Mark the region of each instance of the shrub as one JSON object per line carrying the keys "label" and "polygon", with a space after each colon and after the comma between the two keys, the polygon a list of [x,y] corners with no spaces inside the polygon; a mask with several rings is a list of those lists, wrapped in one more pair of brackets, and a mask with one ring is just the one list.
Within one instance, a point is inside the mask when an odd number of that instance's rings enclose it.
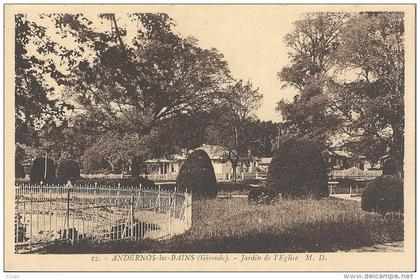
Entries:
{"label": "shrub", "polygon": [[388,212],[403,212],[403,179],[399,176],[393,176],[385,175],[387,176],[382,176],[372,181],[363,192],[362,195],[361,206],[362,210],[384,214]]}
{"label": "shrub", "polygon": [[193,199],[208,198],[213,198],[217,196],[217,183],[215,175],[213,166],[209,157],[205,151],[201,150],[194,150],[188,157],[182,166],[180,171],[178,175],[176,185],[178,190],[191,190],[193,194]]}
{"label": "shrub", "polygon": [[280,146],[274,155],[269,167],[267,178],[267,186],[277,190],[284,197],[290,197],[294,198],[303,197],[319,198],[328,196],[328,185],[327,166],[323,159],[320,147],[314,141],[303,139],[286,139]]}
{"label": "shrub", "polygon": [[80,178],[80,170],[79,163],[74,160],[64,160],[59,164],[57,172],[57,176],[58,180],[62,183],[65,183],[69,180],[73,182],[73,183],[78,179]]}
{"label": "shrub", "polygon": [[143,174],[146,174],[147,172],[147,167],[143,159],[140,157],[135,156],[132,159],[131,173],[132,177],[138,177]]}
{"label": "shrub", "polygon": [[47,167],[46,178],[44,178],[45,172],[45,158],[43,157],[39,157],[41,158],[36,158],[33,162],[31,169],[30,180],[33,183],[38,183],[42,181],[45,183],[52,183],[55,179],[55,168],[54,161],[48,157],[47,162]]}
{"label": "shrub", "polygon": [[15,162],[15,177],[18,178],[24,178],[25,176],[24,166],[20,163],[19,162]]}
{"label": "shrub", "polygon": [[274,204],[274,203],[277,199],[278,194],[276,190],[273,189],[268,187],[258,187],[251,190],[248,195],[248,202],[258,204]]}

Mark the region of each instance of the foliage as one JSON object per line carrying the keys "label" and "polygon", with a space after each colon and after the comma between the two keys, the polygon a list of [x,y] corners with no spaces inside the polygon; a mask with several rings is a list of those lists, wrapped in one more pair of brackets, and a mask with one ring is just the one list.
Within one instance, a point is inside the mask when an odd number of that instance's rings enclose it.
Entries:
{"label": "foliage", "polygon": [[248,197],[248,202],[256,204],[273,204],[276,202],[278,195],[277,191],[271,188],[265,187],[257,187],[259,188],[254,188],[249,192]]}
{"label": "foliage", "polygon": [[[53,159],[47,158],[47,160],[43,157],[39,157],[34,160],[32,164],[30,178],[31,183],[38,183],[42,181],[44,183],[49,183],[54,182],[55,178],[55,167]],[[46,173],[45,171],[45,167],[47,168]]]}
{"label": "foliage", "polygon": [[24,178],[25,176],[24,166],[19,162],[15,162],[15,178]]}
{"label": "foliage", "polygon": [[236,182],[236,171],[237,167],[240,162],[246,162],[250,160],[249,155],[252,138],[246,134],[250,132],[247,126],[253,118],[253,112],[261,105],[262,97],[258,88],[255,89],[250,81],[244,83],[241,79],[227,89],[228,94],[224,106],[220,106],[219,111],[220,119],[206,129],[206,136],[209,144],[217,145],[225,147],[228,151],[226,158],[231,162],[233,170],[232,176]]}
{"label": "foliage", "polygon": [[201,150],[194,150],[188,157],[183,164],[177,178],[176,183],[177,189],[191,191],[194,199],[207,198],[212,198],[216,197],[217,193],[217,183],[215,175],[213,166],[209,157],[205,151]]}
{"label": "foliage", "polygon": [[404,136],[404,22],[403,13],[393,12],[376,12],[351,14],[335,13],[310,13],[295,23],[295,30],[286,36],[286,43],[292,50],[289,57],[290,65],[282,69],[279,76],[286,86],[293,86],[298,92],[292,102],[281,101],[278,107],[290,131],[298,136],[305,135],[323,142],[327,148],[333,146],[350,151],[357,157],[363,156],[371,162],[376,162],[385,155],[397,165],[396,173],[403,174]]}
{"label": "foliage", "polygon": [[393,211],[404,212],[404,198],[403,179],[399,176],[382,176],[372,181],[363,192],[362,195],[361,208],[366,211],[377,212],[383,214],[387,212],[395,212]]}
{"label": "foliage", "polygon": [[69,180],[73,182],[78,179],[80,178],[80,167],[78,162],[74,160],[64,160],[59,163],[57,171],[57,179],[62,182],[65,183]]}
{"label": "foliage", "polygon": [[273,205],[250,205],[246,199],[217,199],[197,201],[193,204],[193,215],[192,228],[185,233],[166,241],[159,241],[143,240],[135,242],[129,241],[121,241],[109,243],[71,245],[65,246],[61,244],[44,249],[43,253],[138,253],[142,252],[157,253],[264,253],[332,252],[370,246],[380,243],[393,242],[404,240],[404,220],[402,215],[382,216],[360,210],[359,204],[353,201],[331,199],[317,200],[282,200]]}
{"label": "foliage", "polygon": [[396,161],[389,159],[388,159],[384,161],[382,165],[382,174],[385,175],[393,175],[398,173],[398,171],[399,165],[398,167]]}
{"label": "foliage", "polygon": [[[65,48],[58,45],[49,38],[46,33],[46,28],[29,21],[25,15],[16,13],[15,18],[15,101],[16,105],[15,116],[15,137],[17,143],[23,143],[34,146],[38,144],[38,134],[43,126],[45,121],[53,120],[57,121],[62,120],[65,108],[71,108],[70,105],[53,98],[50,96],[55,92],[54,83],[46,81],[51,80],[61,84],[63,74],[56,68],[56,64],[52,59],[47,57],[51,55],[60,55],[64,62],[66,61]],[[35,52],[31,52],[30,49],[35,49]]]}
{"label": "foliage", "polygon": [[120,24],[121,18],[114,14],[100,14],[104,31],[98,32],[93,24],[99,20],[94,18],[89,20],[80,15],[58,14],[50,16],[59,28],[61,34],[73,39],[76,44],[85,50],[85,55],[77,61],[69,80],[71,92],[81,106],[89,110],[93,110],[102,115],[102,119],[108,128],[122,132],[132,131],[143,135],[172,117],[198,111],[204,111],[212,107],[217,100],[224,83],[230,80],[229,71],[222,55],[215,49],[203,49],[197,46],[195,38],[182,38],[173,30],[174,22],[166,13],[137,13],[127,15],[132,25],[137,25],[136,32],[133,34]]}
{"label": "foliage", "polygon": [[303,139],[288,139],[281,143],[279,148],[274,155],[268,170],[267,181],[267,186],[277,190],[284,197],[307,197],[318,198],[328,196],[328,185],[327,166],[322,156],[321,152],[320,145],[314,141],[302,138]]}
{"label": "foliage", "polygon": [[133,157],[149,158],[151,151],[151,147],[154,143],[156,135],[153,133],[145,136],[137,135],[139,134],[127,133],[122,134],[115,132],[108,132],[102,136],[90,147],[86,150],[82,158],[84,172],[93,172],[104,168],[104,163],[111,167],[112,171],[116,171],[118,166],[123,173]]}
{"label": "foliage", "polygon": [[340,30],[345,21],[347,15],[342,13],[308,13],[302,19],[295,22],[295,31],[286,35],[285,40],[286,46],[293,50],[289,54],[290,65],[283,68],[278,74],[279,78],[284,82],[284,86],[293,86],[298,92],[291,103],[283,100],[279,102],[277,110],[281,112],[283,118],[289,130],[298,136],[305,135],[322,143],[329,145],[330,138],[334,133],[339,123],[336,117],[329,109],[329,103],[332,97],[327,94],[327,87],[331,83],[333,68],[335,64],[335,54],[339,45],[340,37]]}

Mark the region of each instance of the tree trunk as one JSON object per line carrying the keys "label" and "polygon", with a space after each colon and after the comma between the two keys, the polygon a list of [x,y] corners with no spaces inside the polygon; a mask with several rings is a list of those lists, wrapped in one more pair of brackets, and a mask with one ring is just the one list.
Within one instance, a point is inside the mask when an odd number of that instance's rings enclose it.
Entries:
{"label": "tree trunk", "polygon": [[392,125],[393,133],[392,141],[392,145],[390,148],[390,155],[389,153],[390,158],[394,163],[396,168],[395,173],[403,178],[404,174],[404,129],[403,125],[402,127],[397,123]]}
{"label": "tree trunk", "polygon": [[114,172],[115,170],[115,166],[109,159],[108,162],[109,163],[111,167],[111,171]]}
{"label": "tree trunk", "polygon": [[233,174],[233,180],[235,184],[237,180],[236,176],[237,172],[237,162],[233,161],[235,162],[232,162]]}

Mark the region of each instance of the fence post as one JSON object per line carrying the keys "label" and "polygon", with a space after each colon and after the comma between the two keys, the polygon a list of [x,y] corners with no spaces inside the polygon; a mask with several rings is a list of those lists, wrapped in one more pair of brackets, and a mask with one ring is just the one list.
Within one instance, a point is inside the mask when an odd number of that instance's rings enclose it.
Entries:
{"label": "fence post", "polygon": [[171,192],[170,196],[169,207],[168,216],[169,214],[168,218],[168,222],[170,223],[168,223],[169,237],[170,238],[172,237],[171,226],[171,220],[172,204],[172,195],[173,195]]}
{"label": "fence post", "polygon": [[[70,221],[69,223],[70,215],[70,189],[68,186],[67,191],[67,201],[66,218],[66,224],[67,232],[67,236],[66,236],[69,241],[70,237]],[[72,244],[73,246],[73,241]]]}
{"label": "fence post", "polygon": [[32,212],[33,208],[33,193],[31,193],[30,200],[30,240],[29,238],[30,247],[33,247],[31,246],[32,244],[32,237],[33,221],[33,216]]}
{"label": "fence post", "polygon": [[[19,194],[17,194],[16,197],[16,201],[15,212],[16,210],[15,217],[15,222],[16,230],[15,235],[16,233],[15,240],[15,244],[19,243],[19,223],[20,219],[19,208]],[[23,223],[25,223],[24,219],[23,218]],[[16,251],[16,246],[15,249]]]}
{"label": "fence post", "polygon": [[161,186],[159,183],[158,188],[158,204],[157,213],[161,212],[160,211],[161,203],[160,195],[161,197]]}
{"label": "fence post", "polygon": [[130,209],[131,214],[130,212],[131,228],[131,236],[132,238],[136,237],[134,235],[134,188],[132,185],[131,192]]}

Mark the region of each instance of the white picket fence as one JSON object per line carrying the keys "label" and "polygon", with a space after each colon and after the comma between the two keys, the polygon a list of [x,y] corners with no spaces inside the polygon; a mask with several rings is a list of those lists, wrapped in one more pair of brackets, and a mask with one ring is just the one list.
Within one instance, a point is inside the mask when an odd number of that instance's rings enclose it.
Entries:
{"label": "white picket fence", "polygon": [[100,242],[121,239],[135,240],[147,238],[160,240],[170,238],[175,235],[182,234],[190,228],[192,223],[192,197],[190,193],[165,190],[160,188],[154,189],[137,188],[121,186],[117,187],[92,185],[48,185],[23,183],[15,185],[15,244],[16,252],[31,251],[55,242],[69,242],[73,245],[81,240]]}
{"label": "white picket fence", "polygon": [[356,167],[353,167],[348,169],[342,170],[333,170],[329,172],[329,177],[332,179],[342,179],[346,178],[361,181],[371,180],[376,178],[382,176],[382,170],[362,170]]}

